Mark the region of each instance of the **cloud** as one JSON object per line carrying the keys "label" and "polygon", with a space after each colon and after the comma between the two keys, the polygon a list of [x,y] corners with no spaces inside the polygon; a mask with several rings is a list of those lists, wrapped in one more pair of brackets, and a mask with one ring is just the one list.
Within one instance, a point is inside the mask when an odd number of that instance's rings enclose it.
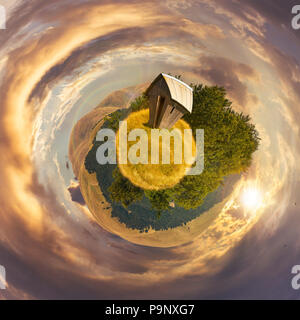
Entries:
{"label": "cloud", "polygon": [[68,188],[69,191],[73,202],[74,201],[80,203],[78,204],[84,205],[85,203],[85,201],[81,193],[80,188],[79,186],[73,187],[72,186]]}
{"label": "cloud", "polygon": [[[273,24],[298,37],[288,26],[280,12],[287,9],[283,2],[257,1],[204,1],[214,15],[208,24],[187,15],[196,6],[192,1],[183,6],[178,2],[153,5],[153,1],[50,1],[33,0],[22,2],[10,15],[5,33],[1,33],[1,58],[4,70],[0,90],[1,109],[0,146],[0,190],[1,206],[0,261],[7,269],[9,287],[0,297],[21,299],[38,298],[148,298],[295,297],[288,287],[288,270],[299,255],[297,247],[297,217],[295,208],[285,207],[290,198],[297,199],[298,186],[291,182],[299,148],[293,132],[298,132],[299,78],[299,65],[289,52],[282,52],[268,39],[267,26]],[[282,107],[286,126],[273,141],[270,131],[264,126],[268,149],[277,140],[278,151],[275,155],[263,149],[259,155],[272,163],[265,169],[258,160],[250,176],[268,180],[268,190],[278,201],[263,214],[245,219],[242,208],[235,208],[239,189],[214,224],[193,242],[174,248],[153,248],[134,245],[102,229],[84,207],[80,213],[71,210],[73,203],[61,202],[55,186],[57,175],[48,175],[46,183],[41,185],[40,176],[49,172],[47,166],[38,168],[32,159],[35,120],[41,115],[41,108],[46,108],[45,100],[49,93],[55,98],[68,99],[73,96],[61,88],[81,89],[90,79],[87,75],[90,67],[121,70],[124,66],[131,70],[135,65],[134,55],[140,54],[146,62],[139,70],[141,74],[151,72],[158,53],[160,65],[184,71],[186,75],[225,87],[233,100],[241,108],[255,106],[258,102],[266,108],[260,100],[263,72],[255,59],[259,58],[277,74],[277,87],[264,94],[277,91],[278,95],[273,97]],[[236,46],[223,56],[222,45],[236,40],[247,48],[237,52],[249,62],[235,61]],[[130,59],[124,61],[116,54],[113,66],[104,64],[109,60],[98,62],[103,55],[111,56],[119,50]],[[74,199],[84,204],[77,185],[70,185],[70,191]],[[51,131],[58,128],[49,120],[47,126],[40,129]],[[282,239],[286,239],[288,249],[282,250]],[[88,81],[80,87],[77,77]],[[83,103],[90,99],[89,91],[84,97]],[[266,113],[272,121],[275,111]],[[75,116],[67,121],[75,125]],[[227,29],[220,23],[227,19]],[[265,219],[256,225],[259,216]],[[106,81],[108,73],[100,74]],[[78,111],[70,107],[70,113]],[[75,90],[75,99],[80,94]],[[60,86],[65,81],[68,85]]]}
{"label": "cloud", "polygon": [[258,73],[254,69],[248,65],[230,60],[226,58],[220,57],[209,56],[205,56],[200,58],[199,65],[194,70],[194,72],[200,75],[205,79],[212,85],[216,85],[223,86],[227,91],[236,104],[245,108],[250,103],[252,108],[258,101],[255,95],[249,93],[248,89],[245,83],[248,79],[257,83],[256,84],[260,81]]}

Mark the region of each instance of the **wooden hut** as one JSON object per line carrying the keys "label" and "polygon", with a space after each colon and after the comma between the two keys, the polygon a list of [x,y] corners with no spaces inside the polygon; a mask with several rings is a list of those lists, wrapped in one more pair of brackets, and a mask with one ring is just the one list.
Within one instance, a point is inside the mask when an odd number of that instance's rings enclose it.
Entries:
{"label": "wooden hut", "polygon": [[145,92],[149,99],[150,105],[149,125],[153,128],[172,128],[174,125],[184,114],[192,112],[193,98],[193,92],[192,88],[180,80],[167,74],[161,73],[156,78],[151,84]]}

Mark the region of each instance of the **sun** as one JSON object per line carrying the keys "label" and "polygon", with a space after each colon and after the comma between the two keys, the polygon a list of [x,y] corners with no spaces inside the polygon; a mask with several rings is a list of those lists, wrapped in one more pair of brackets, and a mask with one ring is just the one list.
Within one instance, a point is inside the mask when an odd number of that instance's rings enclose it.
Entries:
{"label": "sun", "polygon": [[261,192],[258,188],[254,187],[248,187],[244,189],[242,195],[241,200],[243,204],[246,209],[257,209],[261,206],[262,202],[262,196]]}

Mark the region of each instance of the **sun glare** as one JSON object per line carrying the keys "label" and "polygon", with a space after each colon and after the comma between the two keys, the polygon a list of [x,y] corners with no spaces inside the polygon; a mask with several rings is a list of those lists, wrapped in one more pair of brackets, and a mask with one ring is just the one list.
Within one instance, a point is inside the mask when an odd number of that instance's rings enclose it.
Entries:
{"label": "sun glare", "polygon": [[241,199],[243,204],[246,209],[255,209],[259,208],[262,203],[262,196],[260,190],[256,189],[258,188],[251,187],[245,188],[242,194],[242,198]]}

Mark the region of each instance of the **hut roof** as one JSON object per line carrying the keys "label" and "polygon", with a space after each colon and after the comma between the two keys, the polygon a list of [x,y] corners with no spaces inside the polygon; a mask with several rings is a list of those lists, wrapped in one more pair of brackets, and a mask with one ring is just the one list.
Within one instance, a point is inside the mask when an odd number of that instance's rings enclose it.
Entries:
{"label": "hut roof", "polygon": [[189,86],[180,80],[172,76],[168,75],[164,73],[161,73],[151,84],[147,90],[147,93],[151,86],[162,77],[165,81],[168,87],[170,93],[171,99],[178,103],[189,112],[191,113],[192,112],[193,100],[193,89]]}

